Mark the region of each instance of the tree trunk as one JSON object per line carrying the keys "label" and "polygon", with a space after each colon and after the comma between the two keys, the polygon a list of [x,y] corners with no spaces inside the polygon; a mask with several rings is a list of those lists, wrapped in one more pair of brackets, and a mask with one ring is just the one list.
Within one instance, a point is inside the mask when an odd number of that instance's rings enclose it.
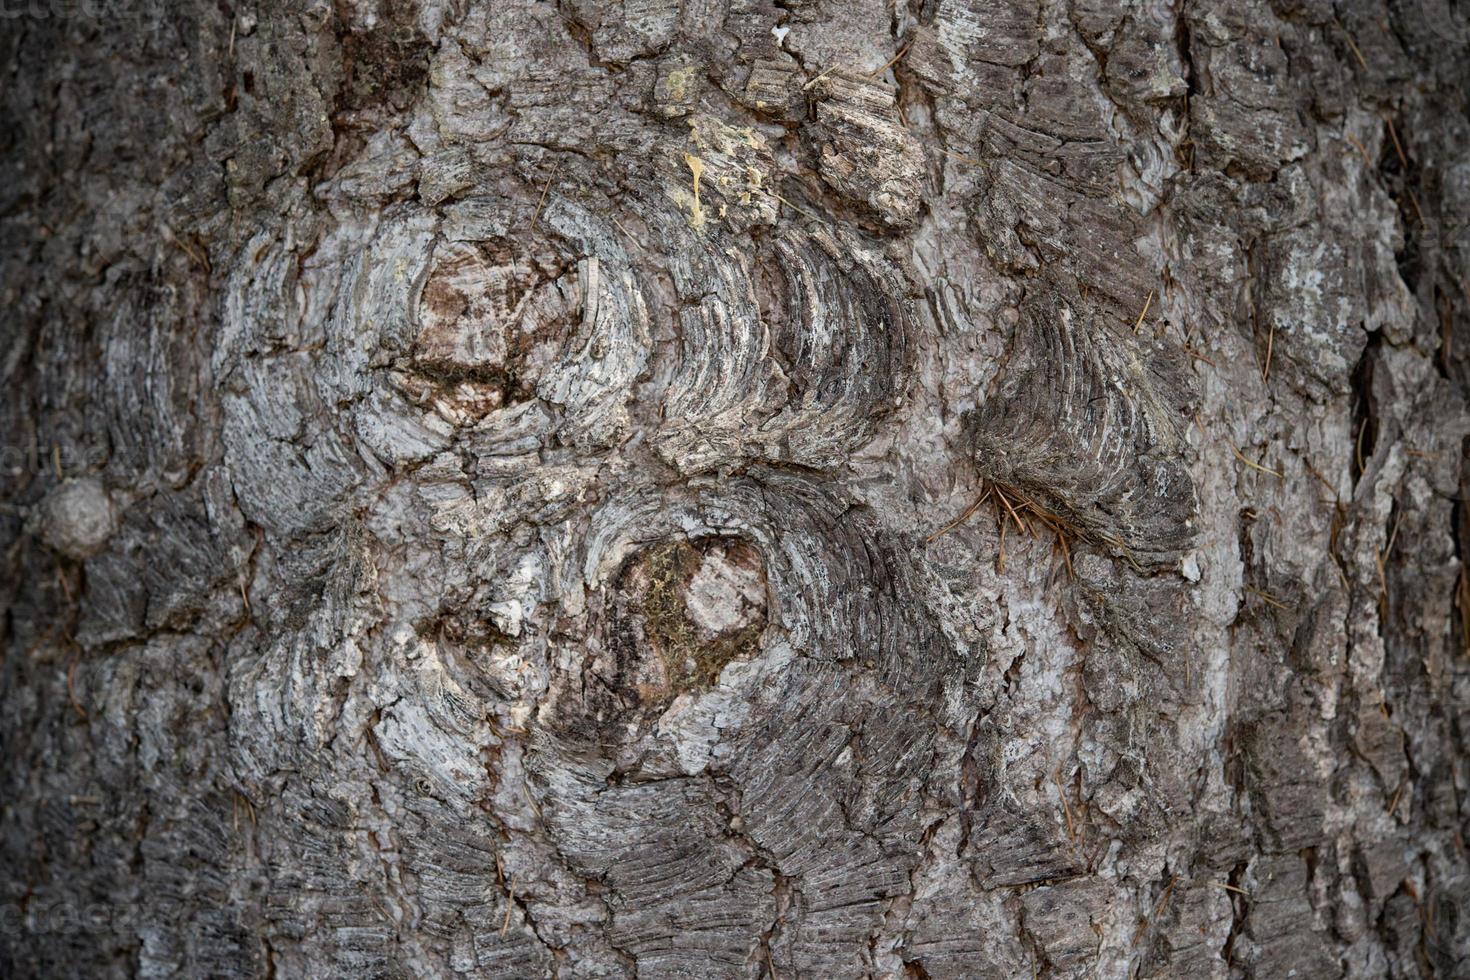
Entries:
{"label": "tree trunk", "polygon": [[8,0],[3,35],[3,596],[8,609],[0,691],[0,972],[7,976],[1470,977],[1470,752],[1465,438],[1470,434],[1470,14],[1442,0],[789,0],[305,0],[299,3]]}

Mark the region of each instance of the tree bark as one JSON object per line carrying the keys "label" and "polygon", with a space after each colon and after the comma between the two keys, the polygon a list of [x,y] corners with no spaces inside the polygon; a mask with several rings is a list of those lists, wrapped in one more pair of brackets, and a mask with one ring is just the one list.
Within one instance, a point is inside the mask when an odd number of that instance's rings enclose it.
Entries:
{"label": "tree bark", "polygon": [[10,2],[0,37],[3,112],[3,665],[0,669],[0,972],[7,976],[1414,977],[1470,976],[1466,512],[1470,318],[1470,17],[1444,0],[733,0],[401,0]]}

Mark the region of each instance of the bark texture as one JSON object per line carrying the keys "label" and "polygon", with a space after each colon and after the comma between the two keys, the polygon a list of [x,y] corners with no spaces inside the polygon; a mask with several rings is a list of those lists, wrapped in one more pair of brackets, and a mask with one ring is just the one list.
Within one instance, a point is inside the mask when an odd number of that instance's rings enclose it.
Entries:
{"label": "bark texture", "polygon": [[1470,379],[1470,13],[1450,0],[344,0],[12,3],[0,30],[0,259],[3,269],[0,747],[0,972],[7,976],[414,977],[1448,977],[1469,975],[1470,591],[1464,572]]}

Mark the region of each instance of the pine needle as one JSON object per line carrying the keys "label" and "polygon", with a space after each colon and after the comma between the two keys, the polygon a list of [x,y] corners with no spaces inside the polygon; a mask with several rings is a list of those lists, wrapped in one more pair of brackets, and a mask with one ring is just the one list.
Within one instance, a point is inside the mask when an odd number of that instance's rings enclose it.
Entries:
{"label": "pine needle", "polygon": [[1339,507],[1341,506],[1341,501],[1337,491],[1332,484],[1320,470],[1313,464],[1309,458],[1304,457],[1303,460],[1306,470],[1327,489],[1332,496],[1332,502]]}
{"label": "pine needle", "polygon": [[1057,787],[1065,821],[1068,837],[1074,840],[1076,839],[1075,826],[1066,793],[1061,777],[1060,767],[1054,773],[1054,781]]}
{"label": "pine needle", "polygon": [[1133,331],[1137,335],[1145,319],[1150,308],[1152,299],[1155,292],[1151,289],[1148,294],[1144,306],[1137,319],[1134,326]]}
{"label": "pine needle", "polygon": [[903,58],[909,49],[910,44],[905,44],[890,60],[867,76],[874,79],[896,63]]}
{"label": "pine needle", "polygon": [[770,196],[780,203],[788,207],[814,221],[821,222],[821,218],[809,211],[791,202],[780,195],[773,192],[768,192]]}
{"label": "pine needle", "polygon": [[1456,584],[1456,597],[1455,602],[1460,612],[1463,652],[1470,657],[1470,575],[1463,566]]}
{"label": "pine needle", "polygon": [[933,533],[926,538],[926,543],[930,543],[962,524],[979,509],[992,494],[992,487],[987,485],[981,495],[956,518],[948,524]]}
{"label": "pine needle", "polygon": [[839,67],[836,63],[823,71],[803,85],[802,91],[808,91],[820,81],[825,78]]}
{"label": "pine needle", "polygon": [[996,570],[997,575],[1003,575],[1005,570],[1005,564],[1006,554],[1004,546],[1006,529],[1007,525],[1003,515],[999,519],[999,537]]}
{"label": "pine needle", "polygon": [[1349,46],[1356,59],[1364,71],[1368,71],[1368,65],[1361,51],[1351,33],[1339,23],[1339,26],[1342,30]]}
{"label": "pine needle", "polygon": [[1018,494],[1014,494],[1021,504],[1022,513],[1028,511],[1054,534],[1062,552],[1064,564],[1070,578],[1075,578],[1075,572],[1071,563],[1068,537],[1076,537],[1077,531],[1065,519],[1045,509],[1030,499]]}
{"label": "pine needle", "polygon": [[1066,536],[1059,528],[1054,528],[1057,538],[1058,543],[1062,549],[1064,564],[1067,570],[1069,578],[1075,579],[1075,574],[1070,557],[1070,549],[1067,543]]}
{"label": "pine needle", "polygon": [[1374,169],[1374,165],[1364,145],[1356,138],[1351,134],[1344,133],[1344,136],[1360,153],[1369,169]]}
{"label": "pine needle", "polygon": [[948,156],[966,163],[978,166],[983,166],[983,161],[959,153],[948,149],[942,149],[941,152]]}
{"label": "pine needle", "polygon": [[1252,469],[1279,478],[1283,477],[1282,473],[1264,466],[1251,460],[1232,444],[1227,441],[1227,445],[1235,457]]}
{"label": "pine needle", "polygon": [[1005,492],[996,487],[996,495],[1015,522],[1019,530],[1025,533],[1030,533],[1030,527],[1021,519],[1016,510],[1012,505]]}
{"label": "pine needle", "polygon": [[525,799],[538,820],[542,819],[542,813],[531,794],[531,792],[528,784],[522,782],[522,787]]}
{"label": "pine needle", "polygon": [[1402,165],[1406,168],[1408,167],[1408,161],[1404,150],[1397,134],[1391,117],[1385,116],[1385,120],[1398,157]]}
{"label": "pine needle", "polygon": [[1277,598],[1259,589],[1249,586],[1245,586],[1245,591],[1256,596],[1269,605],[1282,610],[1289,611],[1291,607]]}
{"label": "pine needle", "polygon": [[1035,529],[1027,518],[1027,514],[1055,535],[1069,578],[1076,578],[1071,558],[1069,539],[1080,536],[1078,530],[1066,519],[1051,512],[1019,492],[992,481],[986,481],[980,496],[952,521],[926,537],[925,544],[931,543],[968,520],[980,507],[993,498],[999,502],[1000,508],[997,513],[999,538],[996,571],[1003,575],[1006,561],[1005,538],[1008,523],[1013,523],[1019,531],[1028,535],[1034,535]]}
{"label": "pine needle", "polygon": [[503,939],[506,935],[510,925],[511,915],[514,906],[516,879],[512,876],[508,893],[508,897],[505,914],[501,930],[499,936]]}
{"label": "pine needle", "polygon": [[1155,908],[1153,914],[1153,918],[1157,919],[1165,906],[1179,877],[1175,874],[1171,879]]}
{"label": "pine needle", "polygon": [[1402,523],[1403,516],[1401,512],[1395,521],[1387,542],[1383,552],[1383,556],[1386,560],[1391,554],[1395,543],[1399,528]]}
{"label": "pine needle", "polygon": [[1408,192],[1418,218],[1419,222],[1422,226],[1428,224],[1426,222],[1416,194],[1412,188],[1407,188]]}
{"label": "pine needle", "polygon": [[548,177],[545,183],[529,226],[528,231],[533,232],[535,228],[549,191],[551,184],[559,170],[559,164],[553,170],[552,174]]}

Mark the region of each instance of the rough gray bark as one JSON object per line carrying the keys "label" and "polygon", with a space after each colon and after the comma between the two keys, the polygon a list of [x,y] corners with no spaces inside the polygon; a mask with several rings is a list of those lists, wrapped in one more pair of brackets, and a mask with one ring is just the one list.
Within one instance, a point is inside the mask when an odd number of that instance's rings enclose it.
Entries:
{"label": "rough gray bark", "polygon": [[492,0],[58,5],[11,2],[0,36],[2,118],[4,668],[0,668],[0,971],[8,976],[1399,977],[1470,976],[1470,879],[1465,852],[1470,692],[1464,564],[1470,271],[1470,21],[1446,0],[850,0]]}

